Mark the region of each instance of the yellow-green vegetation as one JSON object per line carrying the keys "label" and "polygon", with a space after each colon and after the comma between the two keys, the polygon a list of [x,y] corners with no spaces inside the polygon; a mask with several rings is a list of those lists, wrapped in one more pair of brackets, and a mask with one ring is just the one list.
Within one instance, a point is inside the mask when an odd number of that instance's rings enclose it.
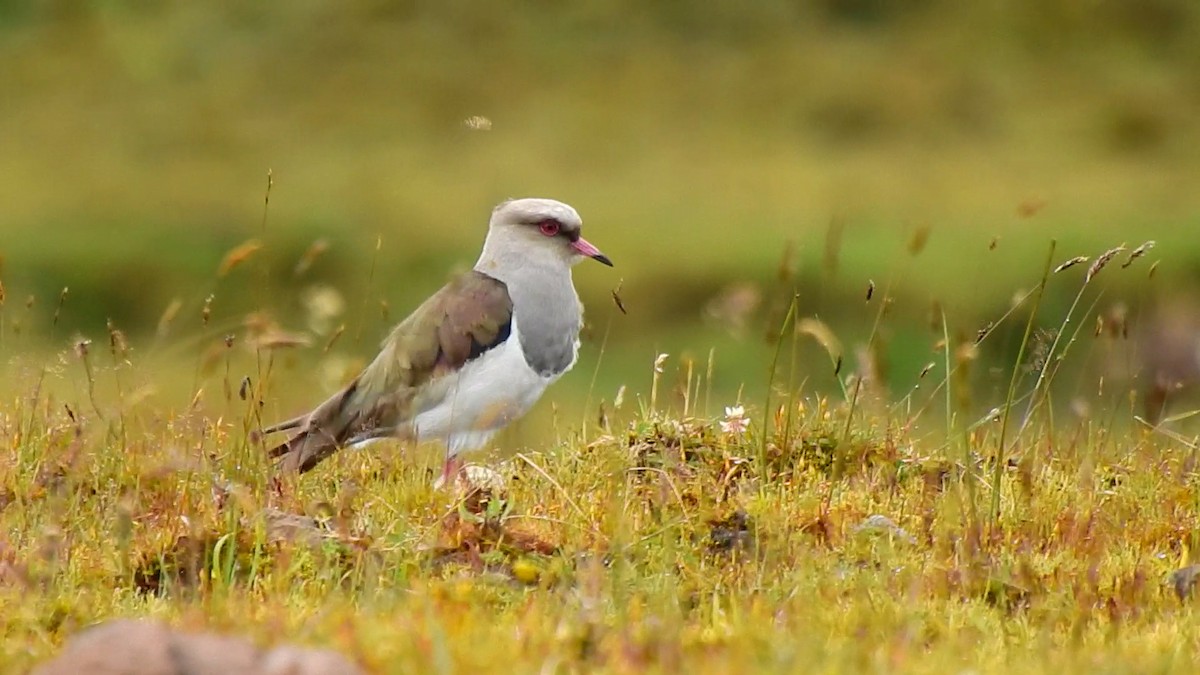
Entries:
{"label": "yellow-green vegetation", "polygon": [[[835,320],[848,343],[870,332],[847,307],[871,278],[912,302],[911,321],[894,323],[893,360],[906,373],[920,370],[927,354],[914,347],[930,300],[939,300],[957,330],[973,333],[1005,308],[1034,251],[1055,235],[1068,255],[1085,254],[1116,242],[1163,241],[1164,279],[1184,278],[1200,244],[1200,8],[1190,0],[1080,3],[1076,0],[986,2],[857,0],[644,2],[605,0],[583,3],[314,1],[250,6],[238,1],[141,3],[128,0],[19,2],[0,0],[0,178],[0,253],[12,299],[37,298],[32,318],[45,328],[61,288],[72,288],[52,350],[62,349],[76,329],[98,341],[108,318],[130,333],[151,329],[176,297],[193,313],[214,292],[216,311],[254,308],[262,277],[232,274],[216,285],[205,282],[225,251],[256,237],[272,263],[276,318],[294,330],[301,288],[317,283],[336,286],[355,310],[340,346],[367,356],[388,324],[376,309],[386,300],[393,319],[437,288],[451,266],[471,263],[489,207],[505,197],[535,195],[562,199],[580,208],[591,238],[614,258],[616,270],[578,275],[596,327],[603,329],[609,292],[621,279],[629,315],[613,323],[600,382],[608,394],[661,352],[703,358],[718,345],[718,383],[730,397],[767,358],[757,340],[734,341],[703,309],[733,283],[748,283],[767,297],[787,245],[804,314]],[[898,270],[893,260],[912,230],[933,228],[920,264]],[[828,275],[825,235],[832,221],[843,228],[841,258]],[[318,239],[327,246],[303,275],[293,274],[295,261]],[[267,230],[259,228],[267,170],[276,180]]]}
{"label": "yellow-green vegetation", "polygon": [[[1200,242],[1200,4],[1193,0],[996,2],[851,0],[509,2],[334,0],[277,3],[0,0],[0,672],[25,672],[86,626],[113,617],[154,617],[179,627],[331,647],[380,672],[1193,672],[1200,657],[1200,624],[1191,591],[1200,540],[1196,421],[1173,387],[1199,381],[1193,356],[1200,312],[1189,295]],[[579,364],[509,431],[458,491],[433,491],[441,450],[384,443],[340,454],[304,478],[275,476],[251,431],[312,406],[359,369],[389,327],[475,256],[490,207],[505,197],[535,195],[572,202],[616,269],[578,269],[588,319]],[[1172,402],[1162,429],[1143,421],[1159,369]]]}
{"label": "yellow-green vegetation", "polygon": [[[245,634],[266,645],[282,639],[339,649],[376,672],[464,672],[501,667],[507,672],[1014,672],[1193,672],[1200,638],[1191,588],[1199,530],[1197,445],[1174,434],[1125,425],[1120,393],[1098,412],[1056,410],[1050,390],[1090,309],[1047,318],[1042,304],[1047,286],[1076,273],[1083,307],[1103,275],[1146,263],[1136,251],[1117,250],[1047,270],[996,325],[1012,324],[1021,339],[1009,386],[983,420],[968,419],[961,373],[993,333],[941,344],[941,361],[926,370],[927,387],[891,404],[868,368],[841,374],[841,396],[814,396],[801,385],[792,359],[799,343],[814,338],[839,362],[836,334],[789,308],[781,321],[767,396],[744,406],[713,400],[707,363],[655,363],[648,386],[559,426],[555,443],[484,460],[493,470],[472,470],[455,491],[433,491],[438,451],[383,444],[341,454],[304,478],[274,475],[255,436],[266,402],[297,378],[284,364],[285,336],[259,337],[256,352],[230,351],[198,369],[192,393],[175,406],[145,389],[147,376],[119,330],[105,344],[81,342],[57,361],[19,372],[0,411],[0,524],[0,654],[6,671],[18,672],[53,654],[66,636],[110,617],[150,616],[186,627]],[[882,325],[893,299],[878,289],[865,304]],[[1056,336],[1039,345],[1033,326],[1057,320]]]}

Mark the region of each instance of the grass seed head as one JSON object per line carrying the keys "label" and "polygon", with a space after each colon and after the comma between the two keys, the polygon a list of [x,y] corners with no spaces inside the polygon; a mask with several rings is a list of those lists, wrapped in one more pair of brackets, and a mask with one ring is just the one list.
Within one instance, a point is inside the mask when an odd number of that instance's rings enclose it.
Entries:
{"label": "grass seed head", "polygon": [[122,360],[126,359],[130,350],[127,338],[123,331],[117,328],[110,318],[107,322],[107,329],[109,333],[111,353],[115,359]]}
{"label": "grass seed head", "polygon": [[1085,277],[1085,284],[1089,283],[1115,256],[1126,249],[1124,245],[1110,249],[1099,256],[1092,264],[1089,268]]}
{"label": "grass seed head", "polygon": [[1085,256],[1076,256],[1060,264],[1053,270],[1053,274],[1057,274],[1077,265],[1088,262],[1089,258]]}
{"label": "grass seed head", "polygon": [[843,350],[840,341],[830,328],[823,322],[812,317],[802,319],[796,323],[796,331],[801,334],[805,334],[811,336],[820,344],[835,363],[841,361]]}
{"label": "grass seed head", "polygon": [[73,342],[73,350],[77,357],[81,359],[86,359],[89,353],[89,349],[91,344],[91,339],[80,337]]}
{"label": "grass seed head", "polygon": [[1122,268],[1128,268],[1137,259],[1143,256],[1157,244],[1154,240],[1148,240],[1133,250],[1130,254],[1126,261],[1122,264]]}
{"label": "grass seed head", "polygon": [[[57,326],[60,314],[69,293],[69,287],[64,287],[60,293],[59,300],[53,315],[52,321],[52,325]],[[30,296],[30,300],[29,307],[32,307],[32,296]]]}
{"label": "grass seed head", "polygon": [[989,323],[977,330],[974,342],[977,344],[981,343],[990,333],[994,327],[994,322],[989,322]]}
{"label": "grass seed head", "polygon": [[617,286],[611,292],[614,303],[622,315],[627,315],[626,308],[620,295],[620,292],[623,285],[623,279],[619,281]]}
{"label": "grass seed head", "polygon": [[493,121],[486,116],[478,115],[474,115],[467,118],[463,121],[463,125],[467,128],[473,131],[490,131],[493,127]]}

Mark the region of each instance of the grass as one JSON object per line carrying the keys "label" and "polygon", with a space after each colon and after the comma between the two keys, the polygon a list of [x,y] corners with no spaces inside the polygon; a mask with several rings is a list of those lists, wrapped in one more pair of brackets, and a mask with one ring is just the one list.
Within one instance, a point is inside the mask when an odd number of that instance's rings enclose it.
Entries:
{"label": "grass", "polygon": [[[1130,424],[1118,397],[1096,399],[1097,415],[1066,415],[1051,396],[1075,338],[1073,325],[1091,325],[1101,282],[1121,271],[1095,260],[1066,314],[1051,317],[1031,290],[980,339],[985,342],[1029,320],[1020,351],[1042,355],[1010,364],[1011,384],[982,421],[956,390],[975,340],[944,334],[940,360],[925,369],[928,386],[891,398],[862,360],[853,373],[829,335],[820,340],[841,372],[842,394],[825,398],[797,379],[797,350],[828,329],[788,308],[780,318],[767,395],[741,394],[749,410],[735,421],[713,413],[733,398],[708,401],[712,364],[647,358],[645,384],[631,383],[623,406],[606,399],[603,418],[563,419],[552,409],[552,442],[485,460],[503,484],[456,494],[430,488],[440,462],[436,447],[406,450],[385,444],[340,455],[304,478],[276,478],[248,433],[305,372],[309,365],[279,350],[201,352],[191,376],[173,385],[162,365],[145,366],[120,332],[50,360],[11,366],[0,411],[0,654],[5,672],[19,672],[51,656],[68,636],[95,622],[118,616],[152,616],[178,625],[337,648],[376,672],[466,672],[503,663],[513,672],[727,672],[731,671],[916,672],[1191,672],[1200,643],[1195,604],[1169,582],[1172,572],[1195,561],[1199,529],[1197,447],[1185,437]],[[881,283],[863,308],[875,324],[869,343],[885,333],[896,300]],[[1049,265],[1028,289],[1072,285],[1071,268],[1053,274]],[[1055,323],[1054,336],[1039,348],[1033,327]]]}
{"label": "grass", "polygon": [[[1170,254],[1190,262],[1197,248],[1200,115],[1196,114],[1197,12],[1187,0],[1161,0],[1141,12],[1109,6],[1081,14],[1070,0],[992,6],[935,1],[901,9],[840,0],[765,3],[753,10],[690,4],[652,9],[606,0],[582,8],[430,6],[388,13],[365,1],[334,11],[327,3],[248,10],[233,3],[148,9],[122,2],[65,12],[1,5],[0,48],[11,64],[0,73],[0,87],[13,92],[0,123],[16,131],[0,139],[0,202],[5,203],[4,248],[9,286],[46,304],[65,284],[80,294],[68,317],[74,329],[95,331],[111,316],[129,330],[152,327],[174,290],[205,276],[223,252],[258,233],[264,173],[273,168],[277,182],[268,247],[285,271],[314,239],[331,243],[309,277],[288,282],[320,280],[351,294],[364,290],[365,263],[382,237],[385,257],[376,283],[394,306],[410,306],[430,291],[429,281],[477,249],[485,210],[507,196],[542,193],[578,205],[593,239],[617,260],[632,311],[612,347],[641,343],[640,331],[661,335],[679,320],[702,331],[693,307],[735,281],[763,282],[783,242],[794,241],[803,273],[821,266],[820,240],[831,218],[842,218],[858,243],[844,260],[838,282],[855,288],[884,267],[909,228],[933,226],[928,261],[913,280],[896,279],[896,291],[919,296],[935,285],[959,322],[972,321],[1006,303],[1029,245],[1040,247],[1050,230],[1068,252],[1141,237],[1145,228],[1174,229],[1185,242]],[[994,236],[1001,242],[989,261],[994,284],[963,284],[979,268],[966,250],[983,253]],[[616,280],[594,274],[579,280],[589,300],[604,300]],[[220,288],[219,302],[230,304],[254,285],[233,277]],[[479,114],[495,122],[490,131],[472,131],[462,121]],[[1044,206],[1036,219],[1015,216],[1025,202]],[[841,304],[836,299],[815,310],[827,317]]]}
{"label": "grass", "polygon": [[[1178,597],[1167,576],[1198,559],[1196,420],[1185,411],[1154,432],[1134,419],[1145,382],[1110,372],[1113,361],[1138,367],[1140,334],[1106,318],[1123,302],[1133,319],[1190,282],[1199,246],[1196,7],[1185,0],[1079,9],[1075,3],[846,2],[648,5],[611,0],[582,6],[441,4],[389,12],[374,2],[247,8],[235,2],[146,8],[116,1],[66,9],[0,1],[0,88],[12,94],[0,111],[0,203],[5,204],[0,276],[0,672],[25,672],[85,626],[117,616],[154,616],[177,626],[334,647],[378,672],[587,672],[1191,672],[1200,652],[1195,600]],[[369,356],[382,332],[476,250],[485,211],[501,198],[535,192],[568,200],[584,213],[590,237],[618,262],[615,271],[581,269],[577,277],[590,320],[579,365],[481,461],[501,472],[504,488],[466,495],[431,490],[439,450],[381,446],[341,455],[302,480],[275,480],[248,431],[316,402]],[[1153,258],[1086,274],[1085,265],[1043,273],[1041,253],[1055,239],[1053,263],[1157,237]],[[723,430],[721,410],[743,404],[747,433]],[[478,114],[494,123],[486,132],[462,124]],[[275,177],[265,218],[263,186],[269,168]],[[310,347],[277,347],[302,333]],[[629,314],[608,299],[617,286]]]}

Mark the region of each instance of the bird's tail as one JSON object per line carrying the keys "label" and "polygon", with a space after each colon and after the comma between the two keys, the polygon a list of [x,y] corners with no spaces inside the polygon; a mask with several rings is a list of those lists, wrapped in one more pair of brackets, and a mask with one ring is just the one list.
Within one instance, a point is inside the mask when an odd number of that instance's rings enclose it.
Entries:
{"label": "bird's tail", "polygon": [[346,387],[332,396],[309,413],[263,429],[260,434],[266,435],[278,432],[297,430],[289,439],[269,449],[268,456],[276,461],[276,465],[281,471],[303,473],[308,471],[343,447],[359,440],[373,431],[366,422],[371,416],[364,417],[361,407],[354,399],[358,389],[359,379],[357,378]]}

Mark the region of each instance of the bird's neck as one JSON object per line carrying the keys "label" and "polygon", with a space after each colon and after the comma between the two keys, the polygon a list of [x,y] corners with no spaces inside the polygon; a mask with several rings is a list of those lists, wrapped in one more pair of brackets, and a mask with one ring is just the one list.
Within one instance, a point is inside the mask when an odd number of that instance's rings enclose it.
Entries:
{"label": "bird's neck", "polygon": [[504,282],[512,301],[516,330],[527,361],[534,370],[544,375],[559,374],[571,366],[575,359],[578,335],[582,321],[582,309],[573,284],[570,266],[557,259],[541,259],[527,255],[519,259],[502,255],[489,256],[487,248],[476,265],[475,270]]}

